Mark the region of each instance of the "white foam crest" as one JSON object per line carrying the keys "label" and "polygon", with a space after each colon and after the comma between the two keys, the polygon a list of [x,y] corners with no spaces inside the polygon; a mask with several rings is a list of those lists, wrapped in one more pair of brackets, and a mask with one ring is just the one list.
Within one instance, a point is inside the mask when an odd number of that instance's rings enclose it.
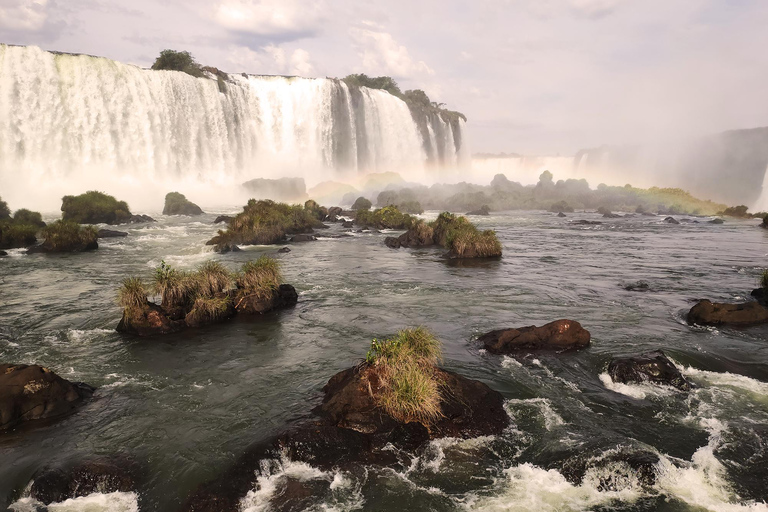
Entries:
{"label": "white foam crest", "polygon": [[532,359],[531,363],[542,368],[550,379],[556,380],[562,383],[574,391],[581,392],[577,385],[563,378],[556,375],[538,359]]}
{"label": "white foam crest", "polygon": [[535,406],[543,417],[545,429],[549,431],[558,426],[566,424],[564,420],[554,409],[550,400],[546,398],[532,398],[530,399],[508,399],[505,403],[504,407],[510,417],[514,420],[516,415],[513,406]]}
{"label": "white foam crest", "polygon": [[601,373],[599,378],[605,387],[610,390],[636,399],[645,399],[648,395],[663,396],[668,396],[674,394],[676,390],[668,386],[658,385],[647,383],[634,383],[630,384],[615,382],[608,373]]}
{"label": "white foam crest", "polygon": [[476,499],[467,504],[467,509],[487,512],[498,511],[576,512],[586,510],[601,504],[609,504],[613,501],[632,502],[640,496],[640,492],[634,488],[630,487],[615,491],[600,491],[592,478],[586,479],[580,486],[569,483],[562,474],[553,469],[546,470],[528,463],[505,469],[506,480],[503,482],[501,492],[495,496]]}
{"label": "white foam crest", "polygon": [[115,492],[106,494],[96,493],[87,496],[69,499],[59,503],[53,503],[46,506],[31,498],[23,498],[10,505],[10,510],[17,512],[34,512],[38,510],[47,510],[51,512],[138,512],[138,496],[132,492]]}
{"label": "white foam crest", "polygon": [[84,342],[90,341],[95,337],[105,335],[110,335],[116,332],[112,329],[106,329],[96,328],[98,329],[81,330],[75,329],[71,329],[67,331],[67,336],[71,341],[80,342]]}
{"label": "white foam crest", "polygon": [[768,397],[768,383],[757,380],[750,377],[726,372],[715,372],[697,369],[692,367],[688,367],[675,362],[683,375],[695,381],[713,386],[726,387],[765,397]]}
{"label": "white foam crest", "polygon": [[409,470],[414,469],[418,469],[430,471],[435,473],[439,471],[440,467],[445,459],[447,450],[457,450],[465,453],[487,445],[496,438],[493,436],[482,436],[474,438],[465,439],[450,437],[431,440],[427,446],[422,455],[416,459]]}

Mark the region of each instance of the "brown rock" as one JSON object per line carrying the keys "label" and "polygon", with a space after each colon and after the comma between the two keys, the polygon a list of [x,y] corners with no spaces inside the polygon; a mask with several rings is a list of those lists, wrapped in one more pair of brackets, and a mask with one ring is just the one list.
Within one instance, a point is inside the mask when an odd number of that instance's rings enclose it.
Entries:
{"label": "brown rock", "polygon": [[496,354],[505,354],[522,350],[538,350],[542,349],[557,350],[576,349],[585,347],[590,344],[591,334],[576,321],[561,319],[539,327],[533,326],[496,330],[480,336],[477,340],[484,344],[484,348],[489,352]]}
{"label": "brown rock", "polygon": [[708,300],[702,300],[695,305],[689,312],[687,316],[687,320],[689,324],[709,325],[721,325],[725,324],[736,325],[753,325],[768,322],[768,309],[756,302],[750,302],[739,304],[713,303]]}
{"label": "brown rock", "polygon": [[148,301],[142,309],[130,312],[124,311],[123,316],[116,329],[118,332],[138,335],[139,336],[150,336],[160,334],[167,334],[180,331],[186,326],[184,320],[172,320],[161,307]]}
{"label": "brown rock", "polygon": [[235,307],[238,313],[255,314],[262,314],[273,310],[286,308],[294,306],[298,300],[298,295],[294,287],[288,284],[282,284],[275,292],[273,296],[267,298],[256,295],[248,295],[246,294],[238,296],[235,300]]}
{"label": "brown rock", "polygon": [[19,365],[1,364],[0,369],[0,431],[11,428],[22,422],[54,417],[69,413],[85,399],[93,394],[94,388],[82,383],[72,383],[60,377],[47,368],[36,365]]}

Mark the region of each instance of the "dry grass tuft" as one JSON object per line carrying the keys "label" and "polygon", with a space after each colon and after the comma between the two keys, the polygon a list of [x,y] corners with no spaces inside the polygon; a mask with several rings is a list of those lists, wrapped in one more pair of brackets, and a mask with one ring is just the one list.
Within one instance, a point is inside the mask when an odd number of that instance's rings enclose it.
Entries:
{"label": "dry grass tuft", "polygon": [[118,292],[118,303],[127,311],[134,311],[142,308],[147,302],[147,292],[141,279],[136,277],[130,277],[123,280],[122,285]]}
{"label": "dry grass tuft", "polygon": [[279,262],[273,258],[263,255],[256,260],[248,262],[244,264],[241,271],[236,278],[236,284],[239,291],[248,295],[256,295],[260,298],[267,298],[271,297],[282,282],[282,275]]}

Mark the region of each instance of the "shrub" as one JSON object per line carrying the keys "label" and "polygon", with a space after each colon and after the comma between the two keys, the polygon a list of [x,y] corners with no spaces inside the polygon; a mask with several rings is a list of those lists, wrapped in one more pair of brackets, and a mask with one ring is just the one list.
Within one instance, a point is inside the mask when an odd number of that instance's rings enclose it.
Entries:
{"label": "shrub", "polygon": [[0,249],[7,249],[28,247],[36,243],[36,234],[38,230],[36,226],[25,224],[21,225],[13,223],[4,222],[0,224]]}
{"label": "shrub", "polygon": [[164,49],[150,68],[154,70],[168,70],[181,71],[195,77],[200,77],[204,76],[201,66],[197,63],[192,55],[187,51],[176,51],[169,49]]}
{"label": "shrub", "polygon": [[92,226],[81,226],[76,222],[65,220],[58,220],[46,226],[42,231],[42,235],[45,240],[41,246],[45,252],[76,252],[97,249],[98,231]]}
{"label": "shrub", "polygon": [[218,232],[218,235],[209,241],[208,245],[215,245],[217,251],[225,250],[229,246],[236,244],[252,245],[259,244],[271,244],[278,243],[284,239],[286,234],[311,232],[314,227],[319,227],[323,224],[308,210],[298,205],[290,205],[283,203],[277,203],[271,200],[258,200],[250,199],[243,212],[232,219],[227,230]]}
{"label": "shrub", "polygon": [[168,309],[180,308],[187,309],[193,303],[197,288],[197,282],[194,276],[188,272],[184,272],[173,268],[163,260],[158,268],[155,270],[153,288],[155,293],[160,295],[163,308]]}
{"label": "shrub", "polygon": [[17,224],[24,224],[34,226],[40,228],[45,227],[45,222],[43,222],[41,214],[38,212],[34,212],[27,209],[20,209],[15,212],[13,216],[13,222]]}
{"label": "shrub", "polygon": [[396,420],[404,422],[417,421],[428,424],[440,416],[441,393],[439,383],[435,377],[436,365],[441,356],[441,344],[431,332],[422,327],[400,331],[393,338],[383,341],[373,340],[365,361],[379,383],[374,397],[377,404]]}
{"label": "shrub", "polygon": [[399,203],[398,207],[402,211],[409,214],[423,214],[424,210],[421,205],[418,201],[404,201]]}
{"label": "shrub", "polygon": [[198,297],[213,297],[232,288],[234,283],[234,279],[228,270],[220,262],[213,260],[208,260],[199,267],[195,274]]}
{"label": "shrub", "polygon": [[442,212],[431,225],[434,233],[434,242],[448,249],[453,257],[497,257],[502,255],[502,247],[493,230],[480,231],[464,217],[454,215],[448,212]]}
{"label": "shrub", "polygon": [[328,209],[324,207],[319,205],[315,200],[309,199],[304,204],[304,209],[312,216],[319,221],[325,220],[328,215]]}
{"label": "shrub", "polygon": [[129,312],[134,312],[144,307],[147,302],[147,292],[141,279],[137,277],[130,277],[123,280],[122,285],[118,292],[118,303]]}
{"label": "shrub", "polygon": [[764,270],[763,270],[760,276],[759,282],[759,286],[762,288],[768,288],[768,269]]}
{"label": "shrub", "polygon": [[372,206],[372,202],[365,197],[359,196],[355,201],[351,207],[351,210],[369,210]]}
{"label": "shrub", "polygon": [[126,202],[117,200],[112,196],[96,191],[89,191],[77,196],[64,196],[62,200],[62,219],[82,224],[96,224],[100,223],[117,224],[128,222],[131,217],[131,212]]}
{"label": "shrub", "polygon": [[207,323],[213,323],[227,317],[230,310],[231,298],[227,296],[219,296],[217,297],[197,297],[192,308],[186,316],[187,323],[191,325],[201,325]]}
{"label": "shrub", "polygon": [[0,221],[8,219],[10,219],[11,215],[11,213],[7,203],[0,198]]}
{"label": "shrub", "polygon": [[746,218],[751,216],[747,213],[748,207],[744,205],[738,205],[740,206],[728,207],[718,214],[722,215],[741,218]]}

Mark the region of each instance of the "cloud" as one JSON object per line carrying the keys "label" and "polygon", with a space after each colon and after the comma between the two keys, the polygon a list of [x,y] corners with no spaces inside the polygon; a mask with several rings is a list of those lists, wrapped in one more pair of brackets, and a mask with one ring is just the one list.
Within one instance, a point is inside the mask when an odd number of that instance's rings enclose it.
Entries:
{"label": "cloud", "polygon": [[391,34],[380,30],[376,25],[369,23],[364,23],[365,28],[353,27],[348,31],[362,61],[365,71],[374,74],[387,74],[399,78],[408,78],[420,75],[433,75],[434,71],[423,61],[416,61],[411,57],[407,48],[396,41]]}
{"label": "cloud", "polygon": [[605,17],[613,13],[625,0],[570,0],[571,7],[579,14],[593,19]]}
{"label": "cloud", "polygon": [[287,75],[310,77],[316,73],[315,68],[311,61],[310,53],[302,48],[295,49],[288,57],[284,48],[273,45],[269,45],[255,50],[245,46],[239,46],[231,48],[227,61],[238,71],[244,71],[254,74]]}
{"label": "cloud", "polygon": [[48,19],[48,0],[0,0],[0,28],[3,28],[19,32],[25,31],[32,32],[41,30],[45,25]]}
{"label": "cloud", "polygon": [[324,1],[320,0],[307,1],[291,0],[222,0],[215,9],[214,19],[221,26],[232,31],[252,35],[279,38],[285,40],[296,39],[317,34],[324,20]]}

